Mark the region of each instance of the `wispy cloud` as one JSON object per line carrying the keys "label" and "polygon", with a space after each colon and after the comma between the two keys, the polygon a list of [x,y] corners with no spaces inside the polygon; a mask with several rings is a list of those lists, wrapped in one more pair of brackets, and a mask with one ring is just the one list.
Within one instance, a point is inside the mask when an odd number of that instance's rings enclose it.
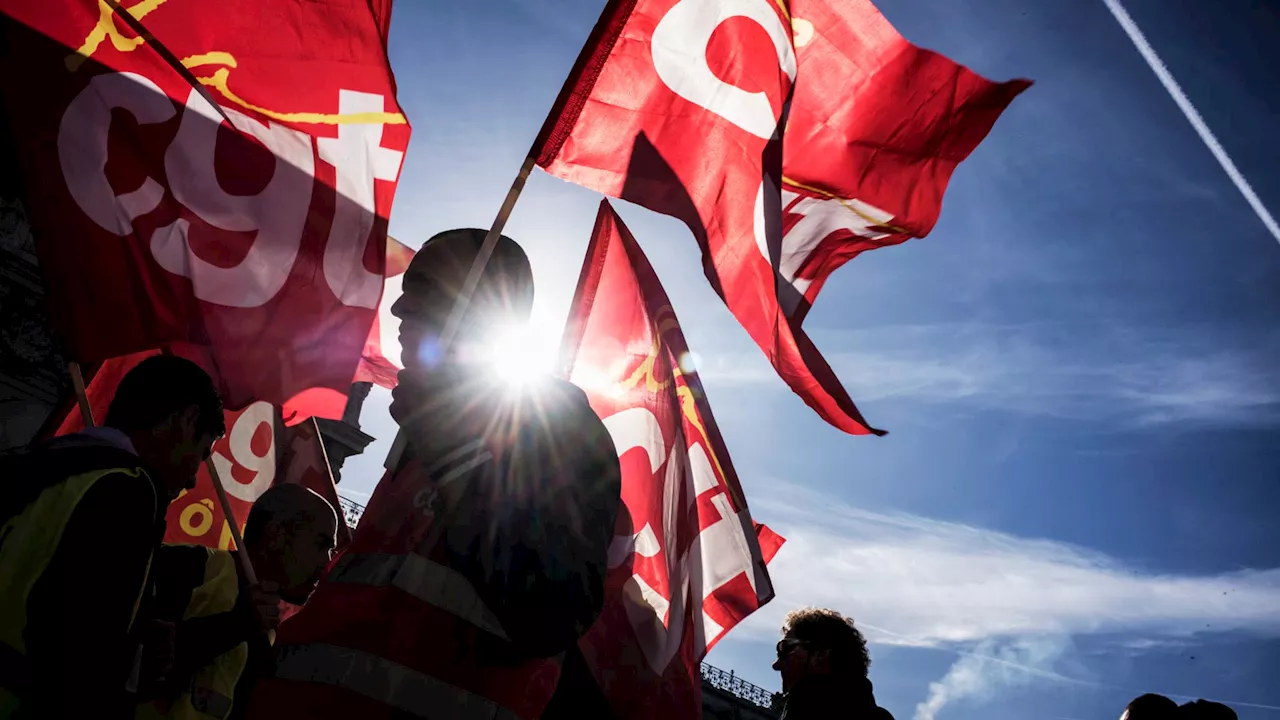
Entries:
{"label": "wispy cloud", "polygon": [[942,679],[930,684],[927,698],[916,707],[914,720],[933,720],[947,704],[960,700],[983,700],[991,697],[1001,689],[1024,685],[1046,674],[1057,675],[1037,669],[1043,665],[1050,664],[1063,654],[1067,641],[1059,636],[1045,638],[1023,638],[1001,646],[992,640],[981,642],[973,652],[963,654]]}
{"label": "wispy cloud", "polygon": [[804,605],[830,606],[852,615],[872,643],[943,648],[958,652],[958,659],[945,676],[932,684],[916,711],[916,720],[933,720],[944,707],[957,700],[981,701],[1004,689],[1039,681],[1107,688],[1106,684],[1067,675],[1055,669],[1076,636],[1116,634],[1133,650],[1191,642],[1202,632],[1238,632],[1280,638],[1280,568],[1243,570],[1203,575],[1156,573],[1132,567],[1102,553],[1060,542],[1029,538],[906,514],[869,512],[847,506],[832,497],[784,482],[760,486],[752,500],[753,516],[764,519],[788,540],[770,567],[778,597],[734,630],[739,637],[774,638],[786,612]]}
{"label": "wispy cloud", "polygon": [[[897,326],[836,333],[814,332],[815,340],[853,397],[863,402],[894,398],[933,403],[959,403],[976,410],[992,409],[1075,419],[1141,425],[1176,423],[1253,424],[1280,422],[1280,377],[1273,370],[1280,357],[1280,343],[1263,337],[1250,345],[1216,343],[1209,332],[1155,339],[1115,330],[1041,325],[1013,326],[962,323],[949,325]],[[700,368],[707,385],[785,387],[764,360],[745,349],[740,353],[705,356]]]}
{"label": "wispy cloud", "polygon": [[753,516],[763,519],[789,539],[771,567],[779,597],[740,626],[739,634],[775,635],[785,612],[803,604],[825,604],[841,608],[872,628],[871,640],[893,644],[940,645],[951,643],[975,643],[994,638],[1113,633],[1185,639],[1211,625],[1214,632],[1245,631],[1280,636],[1280,568],[1244,570],[1208,575],[1157,574],[1130,567],[1104,554],[1064,543],[1020,537],[975,527],[902,514],[874,513],[849,507],[830,497],[785,482],[759,487],[752,500]]}

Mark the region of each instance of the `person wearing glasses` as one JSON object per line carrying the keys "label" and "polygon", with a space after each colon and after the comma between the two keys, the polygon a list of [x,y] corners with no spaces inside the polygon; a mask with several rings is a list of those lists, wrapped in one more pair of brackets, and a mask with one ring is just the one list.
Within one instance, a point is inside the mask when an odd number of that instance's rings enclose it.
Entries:
{"label": "person wearing glasses", "polygon": [[851,720],[893,720],[889,712],[877,706],[868,674],[870,659],[865,639],[850,619],[831,609],[807,608],[788,613],[782,629],[783,638],[777,643],[777,659],[772,668],[781,674],[784,703],[780,720],[802,720],[847,718]]}

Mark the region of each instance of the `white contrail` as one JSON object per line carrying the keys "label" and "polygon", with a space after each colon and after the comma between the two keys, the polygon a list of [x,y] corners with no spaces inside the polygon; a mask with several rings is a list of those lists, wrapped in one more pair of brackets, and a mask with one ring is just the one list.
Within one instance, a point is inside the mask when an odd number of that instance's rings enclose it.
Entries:
{"label": "white contrail", "polygon": [[1122,5],[1119,0],[1103,0],[1111,12],[1179,107],[1240,192],[1275,239],[1280,243],[1280,227],[1230,158],[1166,67]]}

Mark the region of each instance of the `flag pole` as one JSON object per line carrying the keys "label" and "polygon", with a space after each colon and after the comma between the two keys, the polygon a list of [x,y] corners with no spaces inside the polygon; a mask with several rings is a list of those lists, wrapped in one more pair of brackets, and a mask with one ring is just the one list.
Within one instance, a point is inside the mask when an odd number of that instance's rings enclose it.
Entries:
{"label": "flag pole", "polygon": [[483,241],[480,251],[473,262],[462,288],[455,302],[440,339],[441,351],[447,352],[457,333],[463,317],[508,219],[536,162],[535,155],[531,152],[524,161],[504,200],[492,225]]}
{"label": "flag pole", "polygon": [[[234,512],[230,504],[223,484],[214,462],[211,454],[205,461],[205,466],[224,514],[224,519],[230,530],[234,543],[239,551],[236,555],[248,584],[257,585],[257,576],[244,544],[241,531]],[[170,347],[166,346],[161,349],[162,355],[175,356]]]}
{"label": "flag pole", "polygon": [[224,520],[228,525],[234,542],[239,551],[236,555],[239,561],[247,583],[252,586],[258,584],[257,575],[245,547],[241,531],[223,484],[211,455],[205,462],[205,466],[214,487],[224,514]]}
{"label": "flag pole", "polygon": [[[442,353],[447,353],[460,328],[461,322],[491,256],[519,197],[536,163],[536,157],[531,148],[512,184],[471,266],[440,337],[440,348]],[[387,469],[393,470],[397,467],[407,442],[402,429],[397,434],[384,464]]]}
{"label": "flag pole", "polygon": [[86,428],[95,427],[96,423],[92,410],[87,398],[86,388],[81,368],[78,362],[72,361],[68,363],[68,369],[84,425]]}

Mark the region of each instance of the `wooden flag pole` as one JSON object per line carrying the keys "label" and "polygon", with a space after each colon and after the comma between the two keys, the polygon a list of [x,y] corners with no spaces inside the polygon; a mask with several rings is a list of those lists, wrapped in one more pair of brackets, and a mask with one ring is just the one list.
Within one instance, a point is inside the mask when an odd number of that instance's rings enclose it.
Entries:
{"label": "wooden flag pole", "polygon": [[81,414],[84,426],[88,428],[97,426],[92,410],[87,398],[87,391],[79,363],[72,361],[68,363],[68,369]]}
{"label": "wooden flag pole", "polygon": [[[228,524],[235,546],[239,551],[236,556],[247,581],[250,585],[257,585],[257,576],[244,544],[238,521],[228,499],[223,483],[211,456],[205,460],[205,466],[224,514],[224,521]],[[161,350],[162,354],[170,356],[174,355],[170,348],[166,346]]]}
{"label": "wooden flag pole", "polygon": [[205,466],[214,487],[224,514],[225,521],[228,525],[234,542],[239,551],[237,555],[247,583],[252,586],[258,584],[257,576],[251,560],[245,547],[239,524],[231,507],[222,481],[211,456],[205,460]]}
{"label": "wooden flag pole", "polygon": [[[491,256],[528,178],[536,164],[535,154],[531,152],[525,159],[496,216],[469,271],[441,334],[440,347],[442,353],[447,353],[458,332],[463,317]],[[393,471],[398,465],[407,441],[402,430],[397,434],[383,466]]]}
{"label": "wooden flag pole", "polygon": [[440,339],[441,351],[447,352],[455,337],[472,296],[476,289],[499,238],[536,162],[532,151],[524,161],[496,217],[483,242],[480,250],[472,265],[462,288],[455,302]]}

